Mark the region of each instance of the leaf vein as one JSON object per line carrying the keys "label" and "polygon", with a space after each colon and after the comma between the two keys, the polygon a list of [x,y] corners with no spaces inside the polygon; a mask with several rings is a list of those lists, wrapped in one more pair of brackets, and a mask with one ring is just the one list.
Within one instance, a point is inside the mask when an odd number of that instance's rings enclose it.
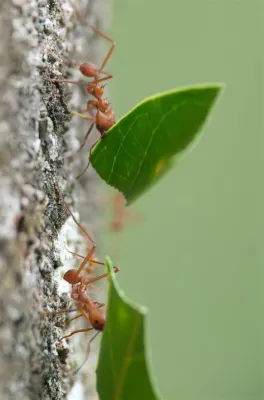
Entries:
{"label": "leaf vein", "polygon": [[181,102],[183,103],[178,104],[171,109],[171,110],[164,114],[157,125],[153,131],[148,144],[144,153],[140,164],[139,165],[138,170],[132,183],[128,190],[128,197],[131,193],[132,189],[134,186],[140,173],[144,162],[146,158],[150,147],[157,132],[165,119],[172,113],[182,106],[186,101]]}
{"label": "leaf vein", "polygon": [[140,317],[141,316],[137,315],[137,319],[133,330],[131,336],[130,340],[128,344],[126,352],[123,359],[123,365],[122,365],[120,370],[119,379],[114,396],[114,400],[120,400],[120,396],[122,392],[125,380],[126,375],[131,359],[132,359],[131,354],[133,350],[135,343],[135,342],[137,336],[140,323]]}
{"label": "leaf vein", "polygon": [[[126,138],[137,121],[143,114],[138,116],[137,116],[131,125],[121,141],[119,145],[119,147],[114,158],[111,170],[107,179],[107,182],[109,182],[112,176],[115,165],[119,154],[124,143],[126,139]],[[122,135],[122,133],[119,127],[119,131]]]}
{"label": "leaf vein", "polygon": [[109,342],[109,347],[110,357],[112,365],[112,368],[111,368],[113,375],[114,381],[116,381],[115,366],[114,357],[114,353],[112,345],[112,341],[111,339],[112,337],[110,327],[111,324],[109,324],[107,328],[108,332]]}

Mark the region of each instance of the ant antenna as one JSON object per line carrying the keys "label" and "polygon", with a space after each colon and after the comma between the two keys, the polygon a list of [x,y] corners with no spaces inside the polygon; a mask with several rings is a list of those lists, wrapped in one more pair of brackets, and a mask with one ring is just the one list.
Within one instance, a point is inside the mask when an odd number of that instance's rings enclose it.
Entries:
{"label": "ant antenna", "polygon": [[78,227],[84,234],[92,244],[93,247],[96,247],[96,245],[93,239],[92,238],[84,228],[77,220],[74,215],[71,211],[68,205],[64,199],[61,192],[59,187],[58,184],[55,184],[55,188],[56,187],[60,198],[68,212],[71,216],[73,220],[76,224]]}
{"label": "ant antenna", "polygon": [[88,345],[86,351],[84,360],[78,368],[71,373],[71,375],[76,375],[78,373],[88,360],[90,354],[91,348],[91,344],[93,340],[97,337],[100,332],[101,331],[97,331],[95,335],[89,340]]}
{"label": "ant antenna", "polygon": [[111,47],[102,63],[101,67],[99,68],[98,72],[101,73],[103,69],[109,60],[114,50],[115,46],[115,42],[108,36],[92,25],[88,23],[82,14],[79,8],[78,4],[78,0],[75,0],[74,5],[75,10],[78,17],[84,24],[91,28],[91,29],[102,37],[106,39],[107,41],[111,43]]}
{"label": "ant antenna", "polygon": [[[80,63],[74,62],[75,67],[78,67],[81,74],[87,78],[92,78],[92,81],[77,81],[66,79],[54,79],[46,76],[43,78],[49,82],[69,83],[73,84],[86,86],[87,91],[93,98],[87,102],[86,109],[81,112],[71,111],[72,116],[75,115],[85,120],[89,120],[91,124],[79,149],[79,151],[84,147],[89,136],[94,126],[95,126],[100,134],[100,139],[95,142],[91,147],[89,151],[89,158],[88,163],[84,171],[76,177],[76,179],[80,178],[89,167],[91,153],[94,147],[104,136],[107,131],[116,123],[115,118],[115,113],[111,106],[110,102],[107,98],[103,97],[105,85],[103,82],[113,78],[113,75],[105,71],[104,68],[111,57],[115,47],[115,43],[111,38],[89,23],[81,12],[78,5],[78,1],[74,0],[74,7],[76,14],[81,22],[87,26],[103,38],[110,42],[111,46],[102,62],[101,66],[97,67],[95,64],[88,62]],[[82,113],[87,111],[88,115]],[[90,240],[92,242],[91,237]]]}

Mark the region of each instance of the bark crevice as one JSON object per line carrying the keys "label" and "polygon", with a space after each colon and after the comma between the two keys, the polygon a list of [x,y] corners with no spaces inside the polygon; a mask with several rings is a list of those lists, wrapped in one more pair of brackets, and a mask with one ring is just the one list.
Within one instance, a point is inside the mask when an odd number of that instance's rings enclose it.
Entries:
{"label": "bark crevice", "polygon": [[[87,159],[87,152],[82,154],[77,161],[74,155],[78,145],[78,133],[85,134],[78,121],[70,121],[68,105],[71,98],[77,108],[87,99],[82,88],[69,88],[64,84],[53,84],[44,80],[43,76],[65,76],[75,72],[69,70],[62,60],[71,58],[74,51],[85,39],[85,58],[97,62],[98,42],[90,39],[92,35],[87,37],[87,29],[78,23],[70,0],[2,0],[0,6],[0,182],[2,195],[0,233],[0,311],[1,315],[0,334],[0,398],[4,400],[53,399],[59,400],[65,398],[69,392],[73,381],[66,372],[72,367],[67,358],[68,351],[75,354],[79,344],[75,342],[74,352],[68,345],[60,345],[58,341],[65,327],[65,316],[42,317],[40,313],[42,309],[57,310],[68,307],[69,299],[59,288],[60,282],[59,271],[64,263],[65,241],[69,242],[73,249],[75,244],[84,240],[72,224],[64,235],[59,232],[68,217],[55,190],[55,184],[59,184],[69,200],[73,195],[76,203],[85,203],[85,211],[82,215],[82,221],[89,224],[89,228],[94,234],[98,228],[99,207],[98,196],[98,180],[93,172],[86,174],[79,185],[75,182],[76,166],[82,166]],[[100,3],[94,1],[79,0],[91,20],[98,20]],[[86,388],[83,384],[81,392],[85,393]]]}

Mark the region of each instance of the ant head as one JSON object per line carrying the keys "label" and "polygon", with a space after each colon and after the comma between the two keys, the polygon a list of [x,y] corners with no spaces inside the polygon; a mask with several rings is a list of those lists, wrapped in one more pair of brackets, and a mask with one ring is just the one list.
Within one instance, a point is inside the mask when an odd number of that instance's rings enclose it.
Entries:
{"label": "ant head", "polygon": [[97,78],[98,74],[98,68],[92,63],[82,63],[79,67],[80,72],[86,77],[92,77]]}
{"label": "ant head", "polygon": [[89,315],[90,322],[93,328],[99,331],[103,331],[105,324],[106,319],[105,312],[102,310],[100,310],[95,307],[94,306],[92,310],[90,310]]}
{"label": "ant head", "polygon": [[69,283],[73,285],[78,283],[81,282],[82,278],[81,276],[76,269],[69,269],[64,275],[63,279],[67,281]]}

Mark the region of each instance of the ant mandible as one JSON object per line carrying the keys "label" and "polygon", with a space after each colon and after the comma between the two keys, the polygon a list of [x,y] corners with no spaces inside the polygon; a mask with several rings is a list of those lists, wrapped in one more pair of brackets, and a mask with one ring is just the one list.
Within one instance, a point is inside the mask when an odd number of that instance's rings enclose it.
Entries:
{"label": "ant mandible", "polygon": [[104,71],[104,68],[111,57],[115,47],[115,43],[112,39],[95,27],[87,22],[83,16],[79,8],[76,0],[75,1],[74,6],[76,13],[80,20],[95,32],[112,44],[99,69],[95,64],[89,62],[79,63],[81,64],[75,63],[75,64],[83,75],[88,78],[94,78],[91,82],[67,80],[68,79],[52,79],[45,76],[45,80],[52,82],[61,82],[70,83],[78,85],[83,85],[87,87],[87,92],[95,98],[88,101],[85,111],[89,114],[88,116],[78,112],[72,111],[71,114],[92,122],[79,149],[79,151],[84,147],[89,136],[95,124],[100,134],[100,138],[92,145],[89,151],[89,160],[87,165],[83,172],[76,177],[77,180],[79,178],[85,173],[89,166],[90,162],[90,156],[93,148],[104,136],[107,131],[115,124],[115,114],[108,99],[103,97],[104,91],[104,87],[101,83],[114,77],[113,75]]}

